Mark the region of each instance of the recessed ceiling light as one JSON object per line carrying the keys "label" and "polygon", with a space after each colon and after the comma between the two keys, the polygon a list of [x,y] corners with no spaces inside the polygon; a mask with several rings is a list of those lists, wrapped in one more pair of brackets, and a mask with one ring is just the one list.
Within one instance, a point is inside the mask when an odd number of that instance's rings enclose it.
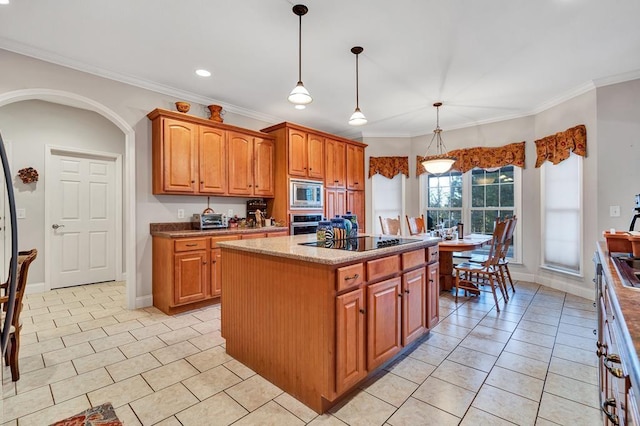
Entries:
{"label": "recessed ceiling light", "polygon": [[[199,76],[204,77],[210,77],[212,73],[207,70],[203,69],[198,69],[194,72]],[[2,0],[0,0],[0,1],[4,1]]]}
{"label": "recessed ceiling light", "polygon": [[0,5],[6,5],[10,3],[10,0],[0,0]]}

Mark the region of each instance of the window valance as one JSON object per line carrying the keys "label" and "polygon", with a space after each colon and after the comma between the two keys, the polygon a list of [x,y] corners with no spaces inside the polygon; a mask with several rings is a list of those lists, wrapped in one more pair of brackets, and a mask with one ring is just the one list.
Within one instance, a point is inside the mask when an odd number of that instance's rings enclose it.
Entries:
{"label": "window valance", "polygon": [[535,167],[538,168],[547,160],[555,165],[568,158],[571,152],[581,156],[586,157],[586,129],[585,125],[579,125],[574,127],[547,137],[535,141],[537,157]]}
{"label": "window valance", "polygon": [[[500,147],[478,147],[461,149],[449,151],[448,155],[455,157],[457,159],[451,168],[463,173],[477,167],[484,169],[503,167],[511,164],[523,168],[525,164],[525,141],[513,143]],[[431,156],[427,157],[417,156],[417,161],[416,176],[427,173],[421,163],[426,159],[431,158]]]}
{"label": "window valance", "polygon": [[387,178],[391,179],[397,174],[401,173],[409,177],[409,170],[408,157],[397,157],[370,157],[369,162],[369,178],[378,173]]}

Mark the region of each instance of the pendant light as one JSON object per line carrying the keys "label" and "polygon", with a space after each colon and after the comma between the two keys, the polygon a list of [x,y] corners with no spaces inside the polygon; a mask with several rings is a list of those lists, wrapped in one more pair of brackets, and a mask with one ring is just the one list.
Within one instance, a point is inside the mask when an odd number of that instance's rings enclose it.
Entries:
{"label": "pendant light", "polygon": [[424,157],[429,157],[429,150],[435,139],[436,142],[436,154],[431,156],[431,158],[422,162],[422,165],[428,173],[435,174],[441,174],[450,170],[457,159],[447,154],[441,136],[442,129],[439,126],[439,107],[442,106],[442,102],[437,102],[432,105],[436,107],[437,115],[437,122],[432,139],[428,146],[427,151]]}
{"label": "pendant light", "polygon": [[304,109],[306,105],[312,102],[312,98],[306,88],[304,87],[301,76],[301,28],[302,16],[308,12],[308,8],[304,5],[299,4],[292,7],[293,13],[299,17],[299,76],[297,84],[288,96],[288,101],[294,104],[296,109]]}
{"label": "pendant light", "polygon": [[355,126],[359,126],[368,123],[366,118],[359,108],[359,80],[358,59],[358,55],[363,52],[363,47],[356,46],[351,48],[351,52],[356,55],[356,107],[354,112],[351,116],[349,120],[349,124]]}

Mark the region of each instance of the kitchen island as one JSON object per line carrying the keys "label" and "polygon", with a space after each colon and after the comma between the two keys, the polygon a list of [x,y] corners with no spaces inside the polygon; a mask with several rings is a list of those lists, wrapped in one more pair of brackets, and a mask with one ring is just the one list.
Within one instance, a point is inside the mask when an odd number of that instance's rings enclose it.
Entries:
{"label": "kitchen island", "polygon": [[430,330],[438,321],[438,238],[413,238],[404,244],[361,251],[338,249],[304,246],[298,243],[315,241],[315,234],[256,240],[218,242],[224,261],[222,267],[222,334],[226,341],[227,353],[319,413],[324,412],[352,389]]}

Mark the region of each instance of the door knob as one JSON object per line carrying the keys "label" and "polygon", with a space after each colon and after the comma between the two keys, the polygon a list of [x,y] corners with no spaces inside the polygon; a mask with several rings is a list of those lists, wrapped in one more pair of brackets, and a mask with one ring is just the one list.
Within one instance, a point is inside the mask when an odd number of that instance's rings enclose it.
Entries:
{"label": "door knob", "polygon": [[53,224],[52,227],[54,230],[58,230],[57,229],[65,226],[66,225]]}

